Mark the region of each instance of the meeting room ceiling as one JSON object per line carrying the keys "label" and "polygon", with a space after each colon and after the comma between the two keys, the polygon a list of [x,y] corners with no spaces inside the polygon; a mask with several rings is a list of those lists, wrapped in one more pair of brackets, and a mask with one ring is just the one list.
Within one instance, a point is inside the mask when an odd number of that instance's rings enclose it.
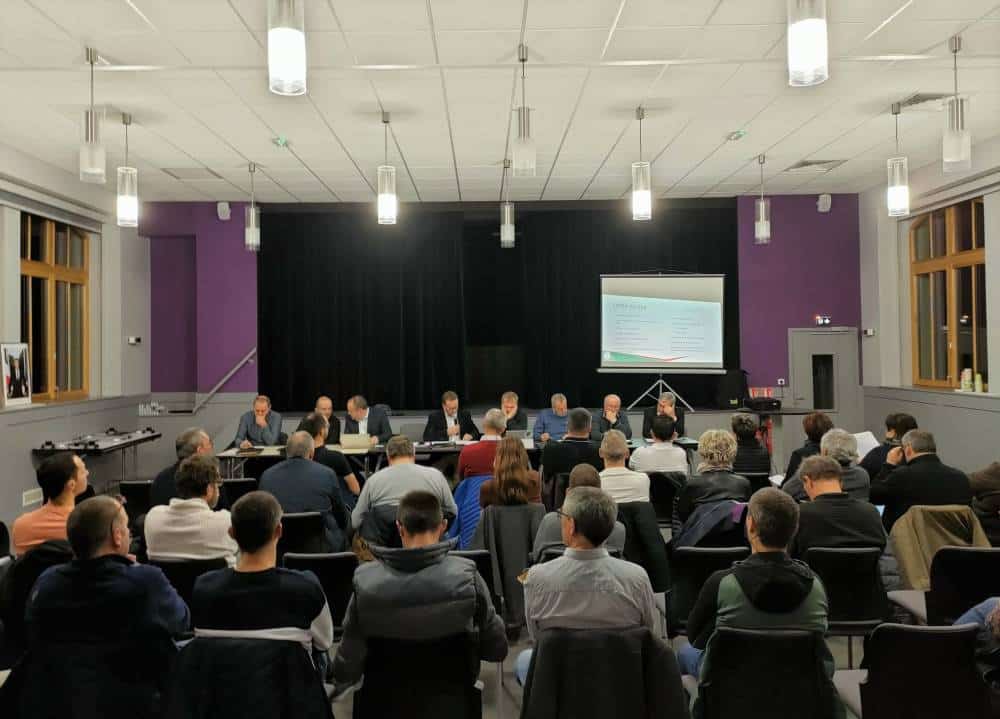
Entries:
{"label": "meeting room ceiling", "polygon": [[[637,104],[646,107],[642,151],[651,164],[655,197],[726,197],[755,191],[760,176],[756,156],[763,152],[768,193],[854,192],[885,181],[885,160],[894,150],[891,104],[918,93],[943,94],[953,90],[948,37],[961,32],[959,90],[970,98],[969,122],[975,142],[1000,134],[1000,0],[828,0],[830,79],[814,88],[789,88],[785,61],[785,0],[306,0],[308,95],[282,98],[268,91],[266,0],[2,0],[0,27],[0,140],[76,174],[81,115],[89,95],[85,46],[97,47],[96,101],[109,109],[104,129],[110,184],[122,159],[121,111],[131,113],[130,157],[139,170],[140,197],[145,200],[241,200],[249,193],[248,161],[258,163],[257,199],[267,202],[371,201],[384,149],[380,110],[391,112],[390,162],[396,165],[401,201],[494,201],[499,199],[502,162],[513,130],[511,108],[519,103],[517,44],[528,44],[527,97],[539,159],[536,178],[515,178],[510,192],[514,200],[623,199],[630,187],[630,163],[638,158]],[[906,108],[900,119],[901,142],[913,168],[940,158],[944,115],[939,101]],[[829,172],[788,172],[802,160],[843,161]]]}

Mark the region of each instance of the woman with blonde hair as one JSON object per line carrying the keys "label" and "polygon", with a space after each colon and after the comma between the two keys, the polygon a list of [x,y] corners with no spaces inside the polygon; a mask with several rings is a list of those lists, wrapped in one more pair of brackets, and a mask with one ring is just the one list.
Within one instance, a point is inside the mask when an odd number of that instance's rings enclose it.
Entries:
{"label": "woman with blonde hair", "polygon": [[480,506],[484,508],[491,505],[514,505],[541,502],[540,489],[540,480],[538,472],[532,469],[523,442],[516,438],[507,437],[499,441],[496,451],[493,478],[483,483],[480,489]]}
{"label": "woman with blonde hair", "polygon": [[737,451],[737,442],[735,436],[729,431],[718,429],[711,429],[703,433],[699,438],[698,451],[701,460],[697,468],[698,474],[691,478],[681,493],[676,506],[679,519],[684,522],[698,506],[728,500],[743,502],[749,501],[751,493],[751,483],[744,477],[733,473],[732,467]]}

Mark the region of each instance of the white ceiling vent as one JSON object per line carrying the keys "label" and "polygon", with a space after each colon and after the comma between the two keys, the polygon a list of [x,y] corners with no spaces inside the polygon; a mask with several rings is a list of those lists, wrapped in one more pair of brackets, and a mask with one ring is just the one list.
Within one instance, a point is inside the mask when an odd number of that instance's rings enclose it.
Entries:
{"label": "white ceiling vent", "polygon": [[186,181],[207,180],[217,180],[222,179],[220,175],[209,169],[204,167],[193,167],[191,168],[162,168],[162,171],[178,180]]}
{"label": "white ceiling vent", "polygon": [[803,160],[785,169],[785,172],[809,174],[821,174],[834,169],[844,163],[846,160]]}

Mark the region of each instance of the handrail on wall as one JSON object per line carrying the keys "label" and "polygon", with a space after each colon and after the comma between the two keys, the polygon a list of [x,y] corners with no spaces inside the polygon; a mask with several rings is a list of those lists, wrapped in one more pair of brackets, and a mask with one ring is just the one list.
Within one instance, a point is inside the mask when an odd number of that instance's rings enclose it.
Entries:
{"label": "handrail on wall", "polygon": [[195,414],[209,402],[229,380],[235,374],[252,359],[254,358],[258,349],[254,347],[226,373],[200,401],[196,403],[191,414]]}

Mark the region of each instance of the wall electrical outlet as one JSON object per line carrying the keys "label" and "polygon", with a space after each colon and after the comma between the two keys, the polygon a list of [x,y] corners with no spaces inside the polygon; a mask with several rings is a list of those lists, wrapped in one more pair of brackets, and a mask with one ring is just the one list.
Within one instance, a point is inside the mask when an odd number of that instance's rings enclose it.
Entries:
{"label": "wall electrical outlet", "polygon": [[777,384],[779,387],[783,387],[787,384],[785,378],[778,378],[777,380]]}
{"label": "wall electrical outlet", "polygon": [[41,503],[43,499],[42,488],[37,488],[22,492],[22,507],[27,507],[34,504]]}

